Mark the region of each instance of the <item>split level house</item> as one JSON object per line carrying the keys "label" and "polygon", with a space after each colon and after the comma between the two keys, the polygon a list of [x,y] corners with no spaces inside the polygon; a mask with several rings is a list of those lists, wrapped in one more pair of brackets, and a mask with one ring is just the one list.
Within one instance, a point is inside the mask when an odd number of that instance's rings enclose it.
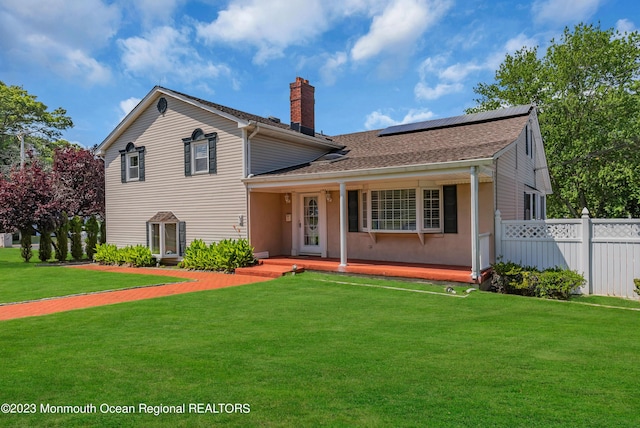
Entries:
{"label": "split level house", "polygon": [[105,161],[107,242],[120,246],[145,244],[158,259],[180,259],[189,243],[197,238],[209,243],[227,238],[247,238],[259,257],[304,255],[338,259],[346,267],[350,259],[465,266],[474,280],[494,261],[494,213],[499,209],[503,219],[545,218],[545,198],[552,190],[535,106],[528,105],[335,136],[315,132],[314,109],[315,88],[299,76],[290,86],[291,120],[288,125],[273,117],[261,117],[158,86],[153,88],[97,148]]}

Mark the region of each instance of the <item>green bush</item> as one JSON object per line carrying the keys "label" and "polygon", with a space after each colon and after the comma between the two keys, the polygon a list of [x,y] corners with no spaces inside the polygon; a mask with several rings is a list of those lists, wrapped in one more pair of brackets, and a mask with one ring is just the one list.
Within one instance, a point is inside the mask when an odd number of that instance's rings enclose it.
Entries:
{"label": "green bush", "polygon": [[31,228],[27,228],[20,231],[21,256],[24,261],[28,263],[32,256],[33,255],[31,245],[32,247],[32,239],[31,235],[32,231]]}
{"label": "green bush", "polygon": [[634,279],[635,290],[634,290],[636,294],[640,295],[640,279]]}
{"label": "green bush", "polygon": [[56,231],[55,257],[58,261],[62,262],[66,261],[68,253],[68,240],[69,224],[67,216],[63,212],[62,219],[62,223]]}
{"label": "green bush", "polygon": [[93,257],[94,261],[106,265],[116,265],[120,264],[117,246],[113,244],[108,244],[98,244],[96,247],[96,251]]}
{"label": "green bush", "polygon": [[91,261],[96,250],[96,246],[98,242],[99,225],[94,215],[93,215],[86,221],[86,231],[87,233],[85,251],[87,256]]}
{"label": "green bush", "polygon": [[40,261],[45,262],[49,260],[52,256],[52,248],[51,231],[47,230],[42,230],[41,234],[38,255]]}
{"label": "green bush", "polygon": [[497,292],[509,294],[515,294],[552,299],[568,300],[575,291],[580,287],[584,285],[586,281],[583,276],[571,270],[558,268],[552,268],[540,271],[532,267],[524,267],[512,262],[500,262],[493,265],[493,271],[491,285],[492,290]]}
{"label": "green bush", "polygon": [[71,252],[72,258],[76,261],[82,260],[83,254],[82,238],[83,220],[78,216],[74,216],[69,222],[71,234]]}
{"label": "green bush", "polygon": [[106,265],[127,265],[135,267],[141,267],[153,265],[154,260],[150,249],[143,245],[129,246],[119,249],[113,244],[98,244],[96,247],[96,251],[93,257],[96,262]]}
{"label": "green bush", "polygon": [[246,239],[232,240],[234,239],[226,239],[219,242],[208,245],[202,240],[193,240],[185,252],[184,260],[179,264],[182,268],[198,270],[210,270],[217,271],[232,272],[237,268],[249,266],[255,263],[255,258],[253,254],[253,249]]}

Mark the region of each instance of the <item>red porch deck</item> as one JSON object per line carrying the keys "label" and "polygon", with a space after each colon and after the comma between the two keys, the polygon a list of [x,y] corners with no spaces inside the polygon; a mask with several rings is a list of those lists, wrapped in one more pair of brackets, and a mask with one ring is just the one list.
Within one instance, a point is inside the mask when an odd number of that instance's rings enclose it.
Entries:
{"label": "red porch deck", "polygon": [[296,265],[299,270],[309,270],[335,272],[418,279],[437,281],[467,283],[480,283],[490,278],[490,269],[483,271],[481,277],[475,281],[471,279],[471,268],[466,266],[454,266],[390,262],[384,261],[356,260],[348,260],[347,267],[341,267],[338,259],[305,256],[297,257],[275,257],[261,260],[262,265],[246,269],[246,274],[257,275],[259,270],[274,272],[279,268],[282,273],[290,271],[292,266]]}

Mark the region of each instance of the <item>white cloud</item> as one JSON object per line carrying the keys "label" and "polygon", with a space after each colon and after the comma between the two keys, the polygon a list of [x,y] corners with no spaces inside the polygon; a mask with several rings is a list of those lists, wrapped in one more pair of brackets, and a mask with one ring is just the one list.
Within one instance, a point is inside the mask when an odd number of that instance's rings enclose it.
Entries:
{"label": "white cloud", "polygon": [[122,61],[126,71],[135,75],[143,75],[159,80],[175,77],[181,81],[192,82],[199,79],[216,78],[222,75],[231,75],[230,69],[224,64],[217,65],[203,60],[191,45],[190,30],[186,28],[181,30],[165,26],[156,28],[142,37],[132,37],[118,41],[122,52]]}
{"label": "white cloud", "polygon": [[351,58],[356,61],[366,60],[384,52],[393,52],[399,50],[406,50],[407,46],[412,46],[424,33],[450,9],[452,2],[448,0],[392,0],[380,15],[374,16],[368,33],[357,41],[351,50]]}
{"label": "white cloud", "polygon": [[335,84],[338,75],[342,70],[348,59],[346,52],[337,52],[328,58],[323,66],[319,70],[321,76],[324,83],[329,86]]}
{"label": "white cloud", "polygon": [[378,110],[371,113],[366,117],[365,124],[365,129],[378,129],[401,124],[412,123],[424,121],[431,119],[434,116],[432,112],[427,109],[410,109],[407,113],[401,120],[395,120],[389,115],[394,113],[392,111],[386,114]]}
{"label": "white cloud", "polygon": [[232,44],[245,43],[258,49],[254,59],[255,63],[263,63],[270,59],[284,56],[283,50],[290,45],[303,45],[326,30],[328,26],[327,15],[322,0],[307,0],[302,7],[297,0],[273,0],[268,2],[261,0],[248,0],[246,1],[232,1],[226,9],[219,12],[217,19],[207,24],[197,24],[197,35],[208,43],[212,44],[220,41]]}
{"label": "white cloud", "polygon": [[102,83],[109,80],[111,74],[108,67],[98,62],[91,53],[106,45],[116,32],[120,24],[120,11],[116,5],[106,4],[99,0],[90,0],[69,2],[64,0],[4,0],[0,6],[0,47],[17,66],[28,63],[33,67],[35,64],[68,78],[91,83]]}
{"label": "white cloud", "polygon": [[140,15],[145,29],[159,23],[165,24],[171,22],[174,12],[187,0],[137,0],[130,5],[135,8]]}
{"label": "white cloud", "polygon": [[532,6],[532,12],[536,21],[558,25],[562,24],[578,22],[588,20],[596,11],[604,0],[582,0],[578,1],[558,0],[536,0]]}
{"label": "white cloud", "polygon": [[538,45],[536,39],[528,37],[523,33],[521,33],[516,36],[510,39],[505,43],[504,47],[505,53],[513,53],[525,47],[532,48]]}
{"label": "white cloud", "polygon": [[451,84],[447,83],[439,83],[434,87],[429,87],[426,83],[420,82],[415,86],[414,91],[415,95],[418,100],[432,100],[437,99],[445,95],[462,91],[464,87],[461,83],[455,83]]}
{"label": "white cloud", "polygon": [[449,94],[463,91],[465,81],[470,75],[484,71],[496,71],[504,59],[507,52],[511,54],[525,46],[532,47],[537,45],[536,40],[521,33],[517,36],[507,41],[502,48],[486,56],[483,62],[472,61],[464,63],[458,63],[446,66],[449,57],[442,55],[426,58],[418,68],[420,80],[413,89],[417,100],[433,100]]}
{"label": "white cloud", "polygon": [[627,32],[628,33],[635,31],[636,31],[636,27],[634,23],[631,21],[627,19],[621,19],[616,22],[616,26],[615,27],[619,32],[623,33]]}
{"label": "white cloud", "polygon": [[139,98],[132,97],[127,99],[120,102],[119,105],[121,115],[120,116],[120,120],[121,120],[135,108],[141,100],[140,98]]}

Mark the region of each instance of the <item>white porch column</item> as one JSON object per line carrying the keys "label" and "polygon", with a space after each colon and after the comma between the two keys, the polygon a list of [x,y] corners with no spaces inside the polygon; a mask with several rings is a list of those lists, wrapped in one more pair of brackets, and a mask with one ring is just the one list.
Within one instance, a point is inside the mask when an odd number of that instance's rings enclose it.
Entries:
{"label": "white porch column", "polygon": [[472,269],[471,276],[474,281],[480,276],[479,265],[480,267],[479,252],[479,208],[478,195],[479,191],[478,184],[478,171],[476,166],[472,166],[470,170],[471,196],[471,255]]}
{"label": "white porch column", "polygon": [[339,199],[340,209],[340,267],[347,267],[347,230],[348,226],[347,211],[347,202],[346,183],[341,181],[339,185],[340,193]]}

